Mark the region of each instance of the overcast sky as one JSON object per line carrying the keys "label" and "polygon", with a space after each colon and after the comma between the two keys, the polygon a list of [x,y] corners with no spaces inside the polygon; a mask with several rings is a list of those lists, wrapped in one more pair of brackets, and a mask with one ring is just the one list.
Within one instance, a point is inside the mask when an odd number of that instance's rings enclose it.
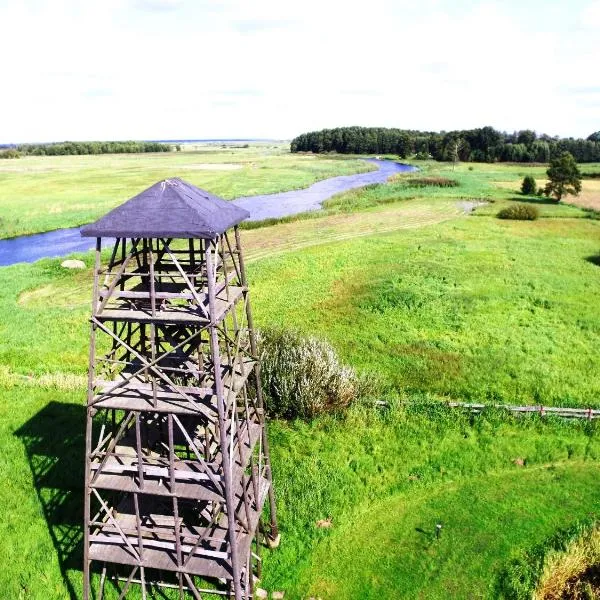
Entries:
{"label": "overcast sky", "polygon": [[497,2],[449,0],[296,0],[0,0],[1,79],[0,106],[0,142],[112,139],[170,139],[254,137],[288,139],[304,131],[344,125],[368,125],[433,130],[465,128],[488,125],[507,131],[529,128],[555,135],[585,137],[600,128],[600,0],[506,0]]}

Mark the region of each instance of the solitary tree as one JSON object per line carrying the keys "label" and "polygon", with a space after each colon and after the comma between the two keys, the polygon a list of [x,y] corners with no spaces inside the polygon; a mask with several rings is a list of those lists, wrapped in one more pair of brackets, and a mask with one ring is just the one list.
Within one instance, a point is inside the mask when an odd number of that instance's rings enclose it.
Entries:
{"label": "solitary tree", "polygon": [[547,171],[549,181],[546,185],[544,191],[545,195],[549,197],[553,196],[558,203],[566,194],[578,195],[582,188],[581,179],[581,174],[574,158],[569,152],[564,152],[550,161],[550,166]]}
{"label": "solitary tree", "polygon": [[537,192],[537,187],[535,179],[530,175],[526,175],[522,181],[521,190],[524,195],[533,195]]}
{"label": "solitary tree", "polygon": [[447,155],[449,159],[453,164],[453,171],[456,165],[459,161],[461,157],[461,154],[465,152],[466,148],[466,143],[464,139],[460,138],[455,138],[450,140],[447,146]]}
{"label": "solitary tree", "polygon": [[596,142],[600,142],[600,131],[597,131],[588,136],[587,140],[589,141]]}

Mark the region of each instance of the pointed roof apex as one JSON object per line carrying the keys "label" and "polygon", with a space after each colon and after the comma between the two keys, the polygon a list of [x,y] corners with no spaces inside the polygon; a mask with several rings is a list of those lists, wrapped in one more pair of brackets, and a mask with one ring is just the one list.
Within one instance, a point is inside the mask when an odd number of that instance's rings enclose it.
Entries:
{"label": "pointed roof apex", "polygon": [[81,235],[85,237],[157,238],[159,237],[212,239],[250,216],[249,212],[206,191],[198,188],[178,178],[173,178],[158,182],[108,213],[95,222],[81,228]]}

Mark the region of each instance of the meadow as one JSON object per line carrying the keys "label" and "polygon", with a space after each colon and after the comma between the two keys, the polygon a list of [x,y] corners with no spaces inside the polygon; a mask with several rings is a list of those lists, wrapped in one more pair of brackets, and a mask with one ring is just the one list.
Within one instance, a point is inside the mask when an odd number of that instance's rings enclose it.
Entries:
{"label": "meadow", "polygon": [[0,239],[82,225],[94,220],[127,199],[158,181],[170,177],[180,177],[191,183],[227,199],[248,195],[271,193],[308,186],[319,179],[371,170],[372,166],[363,161],[291,155],[283,145],[263,143],[246,148],[239,148],[224,144],[213,144],[194,147],[194,151],[148,154],[93,155],[44,157],[26,156],[19,159],[0,161]]}
{"label": "meadow", "polygon": [[[457,188],[415,188],[406,178],[333,197],[322,211],[243,232],[257,325],[290,327],[330,340],[345,362],[379,380],[379,395],[353,407],[347,414],[301,422],[271,421],[269,431],[283,538],[279,549],[265,553],[263,588],[286,591],[286,598],[512,598],[502,585],[506,565],[559,529],[600,513],[600,431],[597,423],[509,417],[495,410],[476,416],[444,407],[446,399],[599,407],[598,354],[600,327],[597,300],[600,289],[600,222],[590,210],[521,197],[517,192],[524,173],[543,180],[544,166],[420,164],[426,174],[457,179]],[[91,256],[84,253],[85,271],[67,271],[54,258],[0,269],[0,535],[9,542],[0,579],[0,598],[71,598],[80,596],[81,580],[77,543],[81,536],[84,408]],[[155,158],[165,162],[154,171],[153,157],[65,157],[72,171],[56,172],[55,158],[33,158],[40,173],[29,209],[6,200],[9,188],[27,194],[29,172],[12,172],[0,199],[0,218],[20,213],[24,231],[78,224],[79,218],[88,220],[160,177],[176,174],[225,197],[304,186],[320,178],[364,168],[356,158],[289,156],[279,148],[254,148],[214,152],[184,152]],[[499,207],[516,202],[537,202],[542,217],[534,222],[500,221],[494,217]],[[180,160],[188,165],[225,162],[245,165],[240,169],[179,171]],[[44,176],[63,204],[57,213],[43,199]],[[70,209],[84,186],[90,189],[85,207]],[[251,176],[250,155],[269,177]],[[331,528],[317,527],[317,520],[331,518]],[[23,168],[25,158],[0,167]],[[433,533],[437,522],[444,524],[439,541]]]}

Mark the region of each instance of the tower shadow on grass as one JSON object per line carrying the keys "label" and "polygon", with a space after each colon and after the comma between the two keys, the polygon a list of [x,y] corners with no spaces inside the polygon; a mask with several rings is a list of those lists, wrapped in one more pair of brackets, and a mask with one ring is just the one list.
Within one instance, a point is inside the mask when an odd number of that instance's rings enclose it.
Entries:
{"label": "tower shadow on grass", "polygon": [[[81,595],[73,586],[66,573],[71,570],[83,571],[83,522],[84,510],[83,503],[84,493],[83,489],[85,470],[85,430],[86,410],[83,405],[52,401],[14,432],[24,445],[36,492],[59,563],[61,575],[71,600],[80,600]],[[154,585],[149,585],[148,597],[157,600],[168,600],[172,597]],[[107,583],[114,586],[113,593],[121,594],[122,586],[112,578],[118,574],[115,568],[114,573],[108,572]],[[91,597],[96,598],[94,589]]]}
{"label": "tower shadow on grass", "polygon": [[84,406],[52,401],[19,428],[14,434],[23,442],[32,474],[36,491],[59,562],[61,573],[70,597],[75,600],[78,596],[67,576],[67,570],[82,570],[83,516],[83,499],[85,424],[85,410]]}
{"label": "tower shadow on grass", "polygon": [[589,256],[585,258],[586,261],[590,263],[600,267],[600,255],[592,255],[594,256]]}

